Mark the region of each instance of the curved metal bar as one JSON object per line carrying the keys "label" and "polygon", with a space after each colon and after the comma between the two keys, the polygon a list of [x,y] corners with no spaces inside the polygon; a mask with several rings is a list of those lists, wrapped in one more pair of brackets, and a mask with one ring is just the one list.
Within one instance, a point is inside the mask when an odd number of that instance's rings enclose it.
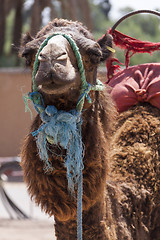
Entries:
{"label": "curved metal bar", "polygon": [[152,10],[136,10],[138,11],[133,11],[127,14],[122,17],[114,24],[112,28],[112,32],[114,32],[114,31],[119,24],[124,20],[131,16],[142,13],[148,13],[156,15],[160,17],[160,12]]}

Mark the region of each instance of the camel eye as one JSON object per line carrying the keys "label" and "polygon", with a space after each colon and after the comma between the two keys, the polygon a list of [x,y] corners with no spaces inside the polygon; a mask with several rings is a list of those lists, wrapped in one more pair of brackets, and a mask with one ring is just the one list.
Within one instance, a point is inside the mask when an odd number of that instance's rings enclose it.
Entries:
{"label": "camel eye", "polygon": [[67,59],[67,54],[68,53],[64,52],[56,58],[58,59],[56,60],[63,61]]}
{"label": "camel eye", "polygon": [[46,55],[42,53],[40,53],[38,57],[38,60],[41,61],[46,61],[48,59]]}

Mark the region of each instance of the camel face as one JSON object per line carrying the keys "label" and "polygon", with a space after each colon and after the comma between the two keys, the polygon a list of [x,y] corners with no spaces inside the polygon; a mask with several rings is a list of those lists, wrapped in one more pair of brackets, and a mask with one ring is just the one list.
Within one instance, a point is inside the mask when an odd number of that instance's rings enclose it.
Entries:
{"label": "camel face", "polygon": [[[106,33],[100,40],[96,41],[92,35],[81,23],[60,19],[55,19],[51,22],[33,37],[28,32],[23,36],[19,53],[20,56],[25,58],[27,67],[28,66],[33,70],[36,55],[42,43],[49,37],[55,34],[47,43],[47,45],[43,48],[39,54],[39,66],[34,79],[34,83],[38,91],[42,94],[45,104],[50,104],[55,105],[58,109],[65,108],[70,109],[70,104],[67,103],[72,101],[72,108],[76,106],[81,90],[81,78],[75,54],[67,39],[62,35],[55,35],[59,33],[67,35],[73,39],[79,50],[84,67],[85,75],[87,82],[93,85],[96,83],[97,68],[99,63],[109,58],[111,53],[106,46],[112,47],[112,37]],[[67,101],[63,99],[67,97]]]}
{"label": "camel face", "polygon": [[60,35],[56,35],[58,36],[55,36],[49,40],[47,45],[43,48],[39,55],[38,60],[39,58],[39,68],[35,78],[35,81],[39,89],[44,92],[50,94],[60,94],[64,93],[70,89],[73,88],[77,88],[78,89],[80,85],[80,78],[77,65],[75,56],[67,39]]}

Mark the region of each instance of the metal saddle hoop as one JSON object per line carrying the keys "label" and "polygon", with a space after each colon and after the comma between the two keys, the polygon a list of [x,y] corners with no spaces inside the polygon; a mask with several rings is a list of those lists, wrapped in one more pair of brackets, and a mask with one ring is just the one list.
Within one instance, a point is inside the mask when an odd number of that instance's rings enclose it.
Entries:
{"label": "metal saddle hoop", "polygon": [[138,11],[133,11],[127,14],[122,17],[114,24],[112,28],[112,32],[114,32],[118,25],[124,21],[126,19],[134,15],[142,13],[147,13],[159,16],[160,18],[160,12],[152,10],[136,10]]}

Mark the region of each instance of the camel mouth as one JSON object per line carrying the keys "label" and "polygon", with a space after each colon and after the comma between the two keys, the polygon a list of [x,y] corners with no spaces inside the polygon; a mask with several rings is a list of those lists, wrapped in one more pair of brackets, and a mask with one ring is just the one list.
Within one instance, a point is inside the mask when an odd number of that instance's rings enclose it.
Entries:
{"label": "camel mouth", "polygon": [[77,83],[76,78],[71,79],[63,78],[63,79],[56,75],[51,73],[51,74],[46,75],[46,77],[42,79],[35,78],[37,86],[38,86],[38,90],[39,90],[45,93],[50,94],[61,94],[66,92],[70,89],[77,88],[79,88],[79,84]]}
{"label": "camel mouth", "polygon": [[47,84],[42,84],[38,86],[38,90],[40,90],[45,93],[50,94],[61,94],[67,91],[68,91],[69,87],[70,89],[73,88],[74,84],[73,86],[73,82],[60,84],[57,84],[53,82],[51,82]]}
{"label": "camel mouth", "polygon": [[51,72],[48,73],[43,71],[38,71],[35,77],[35,81],[37,85],[37,86],[42,85],[50,85],[54,87],[55,86],[60,86],[69,84],[74,82],[75,80],[75,75],[73,78],[69,78],[66,76],[59,76],[58,74]]}

